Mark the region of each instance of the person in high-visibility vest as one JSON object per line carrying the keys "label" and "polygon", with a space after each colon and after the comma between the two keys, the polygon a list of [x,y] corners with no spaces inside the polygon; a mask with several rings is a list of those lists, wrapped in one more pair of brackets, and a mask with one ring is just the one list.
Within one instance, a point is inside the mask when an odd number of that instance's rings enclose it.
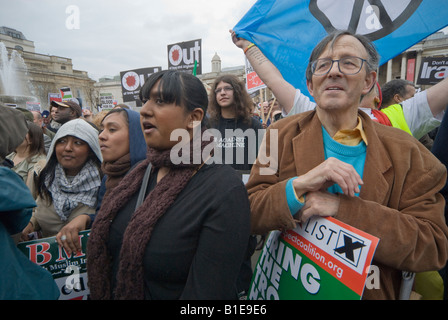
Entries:
{"label": "person in high-visibility vest", "polygon": [[[381,111],[387,114],[393,126],[401,129],[411,134],[421,142],[429,149],[431,149],[433,142],[428,133],[439,126],[447,104],[445,101],[445,107],[439,107],[433,104],[429,105],[429,101],[434,95],[433,93],[427,94],[433,90],[416,93],[416,89],[413,82],[403,79],[393,79],[382,86],[383,101]],[[440,88],[444,88],[445,82],[435,87],[436,92]]]}

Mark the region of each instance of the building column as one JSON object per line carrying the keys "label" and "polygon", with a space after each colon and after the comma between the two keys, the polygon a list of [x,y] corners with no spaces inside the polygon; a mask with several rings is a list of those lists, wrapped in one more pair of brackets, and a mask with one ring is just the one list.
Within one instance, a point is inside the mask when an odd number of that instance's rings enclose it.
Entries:
{"label": "building column", "polygon": [[416,57],[415,70],[414,84],[416,84],[418,77],[419,76],[420,68],[422,60],[422,54],[423,50],[418,50],[417,53]]}
{"label": "building column", "polygon": [[402,55],[401,68],[401,73],[400,77],[401,79],[405,79],[406,78],[407,68],[407,55],[405,51]]}
{"label": "building column", "polygon": [[392,80],[392,71],[393,59],[390,59],[387,63],[387,67],[386,82],[390,82],[388,81]]}

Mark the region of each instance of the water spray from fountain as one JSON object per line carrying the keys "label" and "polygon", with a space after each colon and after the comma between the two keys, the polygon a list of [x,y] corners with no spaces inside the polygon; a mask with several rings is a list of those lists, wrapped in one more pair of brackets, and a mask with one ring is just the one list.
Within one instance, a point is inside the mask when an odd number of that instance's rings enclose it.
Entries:
{"label": "water spray from fountain", "polygon": [[27,73],[27,67],[22,57],[16,50],[12,50],[10,56],[4,43],[0,42],[0,102],[4,104],[11,104],[16,105],[19,107],[26,108],[26,102],[34,102],[38,100],[32,95],[32,88]]}

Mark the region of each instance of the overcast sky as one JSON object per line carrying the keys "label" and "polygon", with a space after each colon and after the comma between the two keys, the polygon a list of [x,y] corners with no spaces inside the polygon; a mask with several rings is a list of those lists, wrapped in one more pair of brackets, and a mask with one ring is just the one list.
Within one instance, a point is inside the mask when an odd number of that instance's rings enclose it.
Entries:
{"label": "overcast sky", "polygon": [[[111,0],[0,0],[0,26],[5,26],[21,31],[28,40],[34,41],[36,53],[46,54],[71,58],[74,69],[88,72],[90,77],[96,80],[101,77],[118,75],[120,71],[157,66],[167,69],[167,46],[174,43],[198,39],[202,39],[202,73],[211,72],[211,60],[216,51],[221,58],[223,68],[244,65],[244,54],[232,42],[228,30],[234,26],[257,0],[129,0],[125,1]],[[74,19],[79,11],[79,21]]]}

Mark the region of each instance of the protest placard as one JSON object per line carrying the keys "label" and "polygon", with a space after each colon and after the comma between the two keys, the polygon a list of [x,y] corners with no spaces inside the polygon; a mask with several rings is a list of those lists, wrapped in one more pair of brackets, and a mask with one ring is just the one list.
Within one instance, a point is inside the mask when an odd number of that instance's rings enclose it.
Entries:
{"label": "protest placard", "polygon": [[333,218],[313,217],[293,230],[271,232],[263,248],[255,268],[248,299],[253,300],[287,300],[304,299],[329,300],[333,299],[344,300],[356,300],[362,297],[369,268],[379,239]]}
{"label": "protest placard", "polygon": [[68,254],[56,241],[56,237],[51,237],[33,240],[24,242],[20,242],[17,246],[30,260],[49,271],[52,275],[56,283],[60,290],[60,295],[59,300],[86,300],[89,294],[87,279],[87,268],[86,264],[87,260],[86,249],[90,230],[86,230],[79,233],[79,240],[83,249],[79,253]]}
{"label": "protest placard", "polygon": [[254,70],[248,59],[246,57],[245,62],[246,82],[246,90],[250,93],[256,92],[257,90],[261,89],[266,88],[266,86],[255,71]]}
{"label": "protest placard", "polygon": [[161,71],[163,69],[159,66],[155,67],[150,67],[130,70],[122,71],[120,73],[122,91],[123,101],[124,103],[134,102],[136,106],[141,107],[142,105],[140,100],[139,95],[140,90],[143,86],[148,77],[154,73]]}

